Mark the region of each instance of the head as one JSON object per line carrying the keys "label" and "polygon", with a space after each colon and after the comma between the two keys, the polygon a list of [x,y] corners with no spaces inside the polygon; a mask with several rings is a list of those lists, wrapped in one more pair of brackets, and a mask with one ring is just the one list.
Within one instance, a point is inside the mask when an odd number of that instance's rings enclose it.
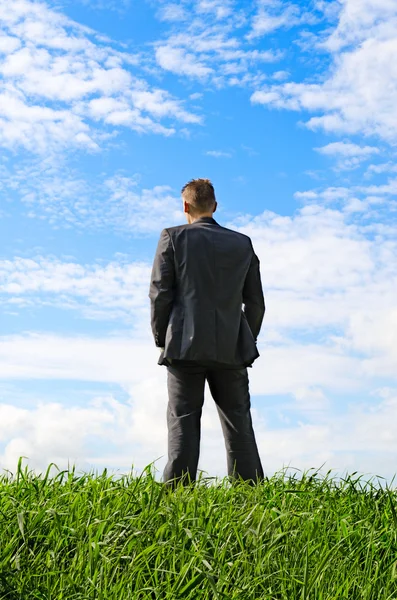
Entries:
{"label": "head", "polygon": [[193,179],[184,186],[181,191],[183,203],[183,210],[186,215],[188,223],[191,223],[200,217],[207,216],[211,217],[216,210],[217,204],[215,197],[214,187],[213,186],[209,179]]}

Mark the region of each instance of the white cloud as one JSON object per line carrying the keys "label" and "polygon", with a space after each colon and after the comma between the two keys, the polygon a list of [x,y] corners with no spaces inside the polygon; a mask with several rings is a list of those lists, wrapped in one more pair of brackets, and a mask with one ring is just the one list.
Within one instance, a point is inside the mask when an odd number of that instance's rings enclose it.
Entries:
{"label": "white cloud", "polygon": [[[134,337],[120,336],[93,337],[83,336],[58,336],[47,334],[29,334],[0,337],[0,378],[5,380],[42,379],[59,379],[108,383],[117,383],[123,386],[139,385],[143,381],[155,378],[156,372],[160,375],[166,373],[166,369],[157,365],[159,351],[154,346],[148,324],[146,329],[141,329]],[[307,344],[284,341],[280,344],[260,344],[261,357],[250,372],[251,390],[253,395],[280,395],[296,393],[303,389],[323,388],[329,391],[350,393],[364,391],[366,386],[371,385],[370,378],[377,374],[369,372],[367,363],[362,359],[349,356],[349,349],[333,345]],[[290,366],[287,379],[285,369],[286,363]],[[317,364],[313,372],[313,362]]]}
{"label": "white cloud", "polygon": [[213,72],[212,68],[207,66],[197,58],[195,54],[189,51],[185,48],[175,47],[168,45],[160,46],[156,49],[156,59],[159,65],[164,69],[178,74],[202,78],[206,77]]}
{"label": "white cloud", "polygon": [[326,205],[341,205],[341,211],[345,214],[355,212],[354,205],[358,206],[358,211],[363,214],[354,216],[357,222],[361,221],[361,230],[364,235],[377,230],[385,236],[393,236],[396,231],[395,223],[391,216],[397,209],[397,201],[387,196],[394,197],[397,193],[397,179],[389,179],[387,184],[367,186],[357,185],[349,187],[337,186],[294,193],[295,198],[309,204],[315,204],[311,210],[317,210],[316,204],[320,203]]}
{"label": "white cloud", "polygon": [[379,184],[381,185],[364,186],[360,186],[359,189],[365,192],[373,194],[388,195],[396,196],[397,192],[397,178],[396,177],[392,178],[389,178],[387,183]]}
{"label": "white cloud", "polygon": [[209,14],[216,19],[222,20],[230,16],[235,8],[235,2],[231,0],[198,0],[193,4],[191,3],[190,8],[188,3],[179,3],[179,4],[172,2],[164,4],[159,11],[159,17],[161,21],[180,22],[188,20],[190,18],[189,9],[193,9],[197,15],[204,15]]}
{"label": "white cloud", "polygon": [[135,383],[151,374],[159,353],[152,343],[142,347],[142,340],[138,338],[134,340],[126,336],[122,337],[118,336],[98,337],[77,336],[61,337],[49,334],[32,334],[27,335],[7,336],[2,337],[0,343],[0,356],[9,355],[0,369],[0,377],[4,379],[21,379],[25,378],[42,379],[55,379],[62,378],[86,381],[107,382],[116,382],[122,385]]}
{"label": "white cloud", "polygon": [[230,158],[232,157],[232,153],[216,150],[210,150],[205,152],[206,155],[209,156],[216,158]]}
{"label": "white cloud", "polygon": [[[139,471],[156,458],[160,477],[167,458],[166,439],[166,370],[156,364],[158,352],[147,344],[126,339],[62,338],[30,335],[5,337],[0,340],[0,378],[60,378],[119,383],[129,396],[127,401],[120,401],[109,393],[94,397],[84,406],[40,402],[28,408],[21,408],[4,402],[0,403],[0,439],[5,446],[0,456],[0,467],[14,471],[19,457],[25,455],[31,468],[44,471],[51,461],[66,469],[68,460],[87,471],[94,466],[129,469],[133,465]],[[359,370],[359,359],[347,360],[332,349],[303,347],[274,350],[270,348],[250,373],[251,393],[272,395],[285,391],[290,394],[290,401],[278,402],[277,409],[280,418],[291,425],[272,430],[268,425],[269,405],[262,411],[261,402],[253,400],[252,414],[258,446],[267,475],[277,471],[288,462],[290,467],[309,468],[327,461],[326,468],[358,470],[391,477],[395,466],[393,460],[397,447],[395,427],[397,400],[395,389],[373,390],[376,401],[358,404],[349,400],[349,393],[355,388],[364,389],[368,382]],[[202,419],[202,449],[199,466],[211,476],[226,476],[226,460],[219,418],[207,387]],[[333,412],[330,400],[322,389],[323,385],[344,391],[344,409],[341,414]],[[293,393],[286,384],[285,364],[292,367]],[[291,415],[298,412],[298,423],[291,424]],[[370,463],[365,453],[369,449],[371,453]],[[344,387],[347,381],[353,387]]]}
{"label": "white cloud", "polygon": [[371,177],[374,174],[390,173],[397,172],[397,164],[393,162],[390,161],[386,163],[374,164],[369,165],[364,175],[367,177]]}
{"label": "white cloud", "polygon": [[209,13],[217,19],[223,19],[231,15],[232,12],[235,8],[235,2],[232,0],[198,0],[195,7],[198,14],[203,13]]}
{"label": "white cloud", "polygon": [[[290,218],[267,211],[255,217],[247,215],[228,223],[251,236],[260,259],[267,309],[259,345],[261,357],[249,374],[256,434],[266,471],[279,469],[283,459],[301,468],[329,460],[333,465],[382,473],[395,467],[396,375],[396,248],[397,229],[392,220],[397,179],[378,186],[333,187],[299,192],[295,197],[306,204]],[[0,338],[0,378],[11,381],[69,380],[119,384],[130,399],[122,403],[115,395],[92,396],[88,406],[65,406],[54,402],[22,408],[0,397],[1,467],[14,468],[20,454],[27,454],[36,466],[46,467],[51,460],[63,466],[70,456],[83,465],[141,466],[166,453],[166,370],[157,366],[158,352],[151,339],[147,293],[151,264],[120,255],[111,260],[81,265],[74,258],[46,256],[21,257],[0,261],[0,293],[3,312],[49,306],[81,312],[88,319],[115,319],[135,325],[133,333],[91,337],[28,333]],[[137,58],[104,45],[95,32],[72,23],[42,4],[18,1],[2,9],[8,24],[8,37],[0,38],[0,50],[6,54],[2,66],[7,81],[1,89],[3,144],[14,148],[19,144],[45,152],[58,136],[62,146],[74,144],[95,149],[100,145],[103,123],[169,135],[177,130],[173,122],[198,123],[202,120],[164,90],[154,88],[133,76]],[[48,219],[52,225],[123,231],[136,235],[157,234],[162,226],[184,222],[179,203],[167,185],[142,190],[135,176],[103,175],[91,183],[64,165],[42,159],[41,163],[19,164],[13,172],[2,171],[2,195],[19,196],[33,218]],[[190,76],[230,85],[255,81],[251,72],[245,80],[244,70],[276,56],[248,48],[233,33],[239,26],[229,3],[200,1],[193,10],[198,30],[192,36],[175,33],[155,48],[174,48],[175,72],[191,68]],[[204,448],[200,466],[211,472],[225,472],[224,445],[215,406],[209,403],[203,411]],[[322,147],[323,153],[354,161],[376,153],[374,147],[339,142]],[[268,424],[269,397],[277,397],[279,417],[288,423],[293,410],[307,421],[272,431]],[[328,48],[342,48],[340,39],[358,40],[341,27]],[[344,395],[345,414],[336,414],[332,394]],[[372,407],[358,406],[356,397],[374,392]],[[305,98],[324,113],[327,97],[320,104],[318,82],[316,101]],[[149,203],[157,215],[155,223],[146,217]],[[362,15],[365,36],[378,20],[367,23]],[[280,85],[263,92],[279,98]],[[370,448],[371,457],[357,457],[355,453]],[[262,411],[258,395],[267,396],[266,409]],[[299,109],[305,102],[291,96]],[[280,395],[290,396],[290,402],[280,402]],[[94,439],[100,449],[96,452],[91,446]],[[387,27],[376,34],[388,36]],[[28,5],[29,15],[21,13]],[[223,151],[208,151],[219,156]]]}
{"label": "white cloud", "polygon": [[[74,227],[80,229],[107,230],[111,227],[114,231],[127,232],[134,236],[139,236],[156,233],[162,225],[179,224],[184,221],[180,201],[168,186],[156,186],[151,189],[138,187],[139,176],[127,176],[123,173],[108,175],[102,173],[97,177],[90,180],[83,178],[80,172],[69,167],[66,162],[61,162],[50,157],[46,159],[22,162],[9,169],[3,168],[0,178],[4,192],[10,199],[19,198],[26,208],[26,216],[48,221],[54,228],[67,228]],[[152,212],[148,212],[148,205],[156,214],[156,220],[152,218]]]}
{"label": "white cloud", "polygon": [[368,157],[374,154],[379,153],[379,149],[375,147],[371,146],[359,146],[359,145],[346,142],[334,142],[324,146],[316,149],[318,152],[329,155],[341,155],[345,157]]}
{"label": "white cloud", "polygon": [[160,19],[164,21],[176,22],[183,21],[187,18],[187,14],[185,10],[181,4],[169,3],[162,7],[159,13]]}
{"label": "white cloud", "polygon": [[4,54],[8,54],[13,52],[19,48],[21,44],[20,40],[14,36],[0,35],[0,53]]}
{"label": "white cloud", "polygon": [[246,26],[247,18],[244,11],[235,9],[233,2],[209,2],[202,0],[198,2],[187,2],[176,12],[174,4],[164,6],[161,18],[170,11],[171,21],[175,21],[180,18],[185,20],[183,27],[178,28],[174,25],[170,32],[161,40],[155,43],[155,53],[157,64],[165,70],[204,82],[210,81],[217,87],[228,85],[250,86],[259,85],[265,80],[266,76],[257,66],[261,63],[271,63],[279,60],[283,56],[280,50],[266,50],[252,49],[252,44],[246,40],[241,32],[242,28]]}
{"label": "white cloud", "polygon": [[253,39],[270,33],[281,28],[290,28],[308,20],[308,14],[303,13],[298,5],[286,2],[276,0],[266,1],[259,2],[259,8],[252,21],[252,28],[247,39]]}
{"label": "white cloud", "polygon": [[394,0],[342,0],[338,25],[329,37],[324,41],[324,45],[332,50],[337,50],[350,44],[357,44],[379,33],[381,37],[389,38],[395,26],[395,20],[397,13],[397,9]]}
{"label": "white cloud", "polygon": [[[397,231],[387,220],[369,223],[362,215],[344,209],[361,190],[337,187],[300,193],[306,204],[292,216],[283,216],[267,211],[257,216],[245,215],[225,224],[250,235],[260,260],[267,310],[259,343],[260,358],[249,373],[256,435],[267,472],[279,469],[282,461],[309,468],[326,460],[329,466],[382,474],[392,471],[396,442],[395,428],[397,355],[396,348]],[[78,459],[86,469],[89,464],[126,467],[133,463],[140,468],[162,455],[157,467],[166,463],[166,370],[157,366],[158,352],[153,343],[149,323],[147,291],[150,264],[131,261],[120,257],[109,263],[85,265],[44,257],[1,262],[0,268],[2,306],[15,297],[31,304],[79,308],[87,318],[133,318],[136,325],[133,334],[98,336],[59,336],[43,333],[28,333],[0,338],[0,379],[11,381],[55,379],[119,384],[129,394],[129,401],[121,402],[114,396],[96,400],[84,407],[50,404],[47,413],[44,405],[22,410],[3,400],[1,405],[0,435],[5,445],[0,464],[9,468],[25,453],[35,465],[44,466],[52,460]],[[200,466],[212,475],[226,473],[223,440],[216,412],[208,392],[203,417],[205,437]],[[278,416],[290,425],[273,430],[268,426],[269,400],[264,411],[258,396],[277,397]],[[391,192],[390,186],[381,190],[379,185],[361,189],[364,199],[370,192],[379,196]],[[344,414],[335,411],[335,394],[343,395]],[[54,435],[46,436],[39,422],[54,424]],[[357,405],[357,395],[364,399],[373,391],[375,400]],[[89,450],[94,436],[102,452]],[[77,428],[70,434],[69,424],[74,418]],[[146,434],[148,428],[157,433],[148,441]],[[291,424],[292,412],[298,412],[297,423]],[[92,420],[91,434],[87,433],[86,422]],[[391,392],[376,392],[387,385]],[[363,452],[371,449],[371,461]],[[279,401],[284,394],[291,400]]]}
{"label": "white cloud", "polygon": [[0,95],[0,145],[11,148],[22,146],[29,150],[44,153],[55,146],[74,145],[91,150],[98,150],[98,145],[90,133],[89,126],[78,116],[67,110],[59,110],[43,106],[30,106],[23,101],[15,89]]}
{"label": "white cloud", "polygon": [[[361,226],[350,223],[350,214],[314,205],[307,205],[294,217],[282,217],[270,212],[248,220],[246,225],[241,225],[241,231],[251,236],[261,261],[262,278],[268,305],[267,328],[272,324],[276,330],[287,329],[294,331],[316,331],[320,328],[336,328],[342,331],[347,327],[351,315],[368,313],[372,315],[389,310],[395,305],[394,289],[397,284],[397,273],[394,263],[390,263],[390,257],[397,253],[396,244],[390,233],[390,239],[371,241],[367,238],[365,225]],[[363,308],[363,296],[367,300]]]}
{"label": "white cloud", "polygon": [[379,148],[371,146],[361,146],[352,143],[339,141],[341,142],[334,142],[322,147],[315,148],[316,151],[325,155],[338,158],[337,168],[347,170],[359,167],[361,163],[371,158],[371,156],[380,152]]}
{"label": "white cloud", "polygon": [[[335,344],[334,335],[338,338],[337,344],[351,345],[351,328],[352,318],[376,320],[379,339],[385,336],[389,328],[393,328],[393,316],[396,305],[397,271],[395,257],[397,253],[397,227],[388,222],[387,204],[378,206],[381,196],[380,191],[371,186],[363,190],[363,201],[358,197],[359,191],[337,188],[297,193],[297,197],[307,203],[292,217],[283,216],[267,211],[255,217],[248,215],[237,218],[226,225],[250,235],[261,262],[261,271],[267,306],[264,334],[266,340],[271,341],[273,335],[289,335],[300,342],[300,335],[323,336],[323,343]],[[106,319],[116,318],[131,321],[137,326],[148,314],[147,288],[151,264],[137,263],[127,257],[119,257],[107,263],[80,265],[72,260],[65,261],[39,256],[32,259],[20,258],[0,263],[0,287],[3,307],[12,306],[14,310],[22,310],[24,306],[48,304],[81,311],[89,318]],[[375,209],[384,211],[385,223],[368,221],[366,214]],[[397,357],[383,346],[385,364],[394,365]],[[385,320],[378,323],[377,317],[385,314]],[[364,354],[368,351],[364,345],[361,350]],[[382,347],[373,347],[378,354]]]}
{"label": "white cloud", "polygon": [[100,263],[87,265],[46,257],[39,256],[32,258],[16,257],[12,260],[0,260],[0,294],[3,304],[3,309],[7,305],[15,310],[34,305],[45,307],[50,305],[69,310],[80,310],[87,319],[115,319],[137,323],[143,316],[147,317],[148,303],[148,283],[150,276],[150,266],[142,262],[131,262],[121,257],[104,265]]}
{"label": "white cloud", "polygon": [[278,71],[277,71],[272,74],[272,78],[278,81],[280,81],[284,80],[288,78],[290,74],[288,71],[284,70],[280,70]]}
{"label": "white cloud", "polygon": [[[397,194],[397,182],[391,179],[387,185],[373,186],[333,187],[297,192],[294,196],[305,204],[295,215],[282,217],[269,211],[255,217],[248,215],[237,218],[225,225],[243,230],[253,238],[262,263],[262,274],[274,331],[289,329],[296,333],[330,327],[343,331],[348,327],[350,315],[388,314],[393,310],[397,276],[395,265],[397,228],[390,215],[397,207],[396,203],[390,196]],[[149,275],[150,265],[137,264],[128,257],[120,257],[105,264],[80,265],[74,262],[40,256],[30,259],[21,257],[1,263],[0,279],[4,305],[15,310],[34,304],[48,304],[80,310],[89,318],[108,319],[120,318],[130,320],[133,311],[145,311],[145,280]],[[58,226],[68,225],[99,229],[111,226],[120,231],[128,231],[134,235],[157,234],[162,227],[185,222],[178,200],[166,189],[160,186],[150,190],[137,190],[137,181],[121,174],[98,182],[94,194],[86,192],[85,183],[75,179],[62,179],[49,168],[49,178],[41,180],[39,189],[25,182],[40,182],[34,171],[21,174],[22,185],[15,176],[11,180],[32,212]],[[156,215],[155,223],[146,216],[149,202]]]}
{"label": "white cloud", "polygon": [[328,132],[374,134],[392,143],[397,137],[397,120],[395,107],[397,100],[397,67],[394,58],[396,53],[397,15],[397,4],[391,0],[366,0],[362,2],[358,0],[345,0],[339,18],[338,25],[324,41],[319,40],[317,45],[331,52],[333,63],[329,71],[322,76],[322,81],[297,83],[293,82],[262,87],[251,96],[252,102],[293,110],[303,110],[319,114],[309,119],[307,126],[313,129],[321,128]]}
{"label": "white cloud", "polygon": [[[86,6],[94,10],[102,10],[111,11],[124,15],[131,6],[133,0],[77,0],[77,1]],[[65,0],[63,1],[75,2],[76,0]]]}
{"label": "white cloud", "polygon": [[0,13],[4,34],[0,39],[0,50],[4,55],[0,68],[0,144],[13,149],[22,146],[33,152],[43,153],[71,146],[98,150],[102,125],[125,126],[140,132],[151,132],[167,135],[175,133],[174,122],[193,123],[201,122],[201,118],[186,109],[182,101],[171,96],[167,91],[150,87],[144,79],[137,76],[140,65],[144,66],[143,57],[116,49],[114,43],[87,27],[82,26],[56,11],[43,2],[17,1],[0,5]]}
{"label": "white cloud", "polygon": [[169,93],[158,89],[157,90],[149,91],[136,90],[131,92],[131,97],[134,103],[134,106],[140,110],[144,110],[159,118],[174,116],[181,121],[187,123],[200,123],[202,119],[198,116],[188,112],[181,107],[181,102],[172,98]]}
{"label": "white cloud", "polygon": [[[351,316],[348,333],[352,347],[373,357],[377,353],[387,355],[389,359],[387,369],[392,363],[397,368],[397,303],[380,314],[372,313],[373,314],[358,313]],[[372,362],[370,357],[369,362]]]}
{"label": "white cloud", "polygon": [[249,156],[256,156],[259,154],[256,150],[249,146],[242,144],[241,147]]}

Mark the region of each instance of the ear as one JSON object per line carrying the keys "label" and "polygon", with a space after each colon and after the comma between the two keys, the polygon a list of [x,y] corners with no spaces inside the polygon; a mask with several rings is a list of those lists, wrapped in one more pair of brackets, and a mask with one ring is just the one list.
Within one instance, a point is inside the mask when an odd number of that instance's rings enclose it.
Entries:
{"label": "ear", "polygon": [[217,207],[217,203],[216,201],[214,207],[213,212],[215,212]]}
{"label": "ear", "polygon": [[190,206],[188,202],[184,200],[183,203],[183,207],[184,213],[189,213],[190,211]]}

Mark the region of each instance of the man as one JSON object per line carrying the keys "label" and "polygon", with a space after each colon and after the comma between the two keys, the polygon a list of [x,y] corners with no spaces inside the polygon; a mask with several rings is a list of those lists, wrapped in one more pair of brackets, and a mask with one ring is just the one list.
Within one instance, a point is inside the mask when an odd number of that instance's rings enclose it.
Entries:
{"label": "man", "polygon": [[149,297],[151,302],[151,325],[156,346],[162,349],[158,363],[167,367],[168,402],[167,415],[168,437],[168,461],[162,478],[167,487],[175,487],[180,480],[185,484],[196,480],[200,448],[200,425],[206,379],[218,410],[226,446],[228,474],[232,480],[245,479],[251,484],[264,476],[252,426],[248,374],[247,369],[259,355],[256,344],[264,316],[265,308],[258,260],[249,237],[219,225],[212,216],[217,207],[213,185],[207,178],[189,181],[182,189],[183,209],[189,224],[162,229],[152,268]]}

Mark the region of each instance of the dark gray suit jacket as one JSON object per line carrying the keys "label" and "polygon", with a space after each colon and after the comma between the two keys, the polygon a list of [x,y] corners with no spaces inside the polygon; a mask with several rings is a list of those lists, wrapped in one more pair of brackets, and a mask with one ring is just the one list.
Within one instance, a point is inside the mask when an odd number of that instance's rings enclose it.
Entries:
{"label": "dark gray suit jacket", "polygon": [[265,311],[265,305],[260,275],[259,260],[254,251],[251,240],[248,236],[221,226],[212,217],[200,217],[194,223],[162,229],[154,260],[151,277],[149,296],[151,303],[151,325],[156,346],[164,348],[157,364],[169,366],[173,360],[194,361],[209,365],[250,366],[259,355],[256,344]]}

